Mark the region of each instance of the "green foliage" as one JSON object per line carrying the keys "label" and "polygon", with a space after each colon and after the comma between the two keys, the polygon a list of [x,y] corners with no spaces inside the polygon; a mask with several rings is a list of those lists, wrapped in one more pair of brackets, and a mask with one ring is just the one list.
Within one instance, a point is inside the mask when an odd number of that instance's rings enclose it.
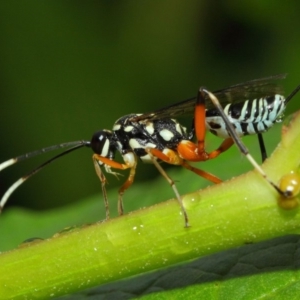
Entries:
{"label": "green foliage", "polygon": [[[283,235],[300,232],[300,212],[298,208],[283,211],[278,204],[280,196],[260,175],[252,171],[233,180],[184,196],[183,200],[190,219],[191,227],[184,228],[178,204],[175,200],[162,202],[158,205],[136,211],[127,215],[80,228],[72,228],[58,233],[50,239],[44,241],[38,240],[24,244],[17,250],[4,253],[0,256],[0,280],[2,284],[0,291],[2,298],[21,299],[25,297],[52,297],[74,292],[89,287],[109,282],[165,267],[230,248],[253,243]],[[264,165],[264,169],[275,182],[292,171],[297,172],[299,168],[300,126],[300,113],[293,121],[288,131],[284,130],[281,143],[270,159]],[[231,289],[235,285],[225,284],[225,290],[230,288],[232,294],[237,293]],[[278,280],[276,276],[272,276],[274,283]],[[298,204],[299,198],[291,199]],[[188,291],[179,290],[180,295]],[[187,293],[195,293],[193,289]],[[171,288],[173,283],[169,282]]]}
{"label": "green foliage", "polygon": [[[204,85],[213,90],[254,78],[287,72],[289,76],[283,83],[287,94],[299,83],[299,61],[295,59],[300,51],[299,1],[293,1],[276,3],[272,1],[236,1],[216,3],[211,1],[146,1],[134,3],[130,1],[28,1],[24,2],[4,1],[0,2],[0,34],[1,40],[0,57],[1,71],[0,90],[2,102],[0,124],[2,131],[0,161],[38,148],[71,140],[89,139],[95,130],[111,127],[116,119],[128,113],[149,111],[194,96],[199,86]],[[103,220],[105,215],[100,193],[100,186],[92,165],[89,151],[82,150],[67,157],[29,181],[12,196],[11,202],[37,209],[53,208],[46,212],[6,208],[0,219],[0,251],[12,249],[30,237],[49,238],[63,228]],[[130,212],[173,197],[172,191],[162,179],[152,180],[157,172],[153,167],[139,164],[136,182],[125,195],[125,210]],[[296,293],[298,273],[284,270],[279,273],[258,274],[228,280],[222,284],[223,291],[227,291],[232,300],[234,294],[244,295],[241,289],[247,286],[246,292],[263,285],[271,290],[282,282],[290,289],[282,288],[281,292],[291,299]],[[217,160],[200,164],[202,168],[226,180],[252,169],[236,149],[231,149]],[[206,187],[208,183],[183,170],[173,168],[166,171],[175,180],[181,195]],[[214,280],[206,284],[191,286],[187,283],[185,288],[168,291],[167,297],[204,295],[210,298],[223,296]],[[47,158],[41,157],[1,173],[1,194],[15,180]],[[118,181],[109,176],[109,195],[112,217],[116,216],[116,200]],[[279,141],[280,126],[265,135],[269,153]],[[272,230],[263,237],[248,229],[245,242],[271,238],[280,234]],[[77,250],[77,246],[69,244],[66,252],[58,252],[54,266]],[[255,157],[260,160],[255,137],[244,139]],[[212,221],[211,207],[212,203],[210,197],[204,206],[199,208]],[[273,216],[258,210],[264,217],[261,221],[274,223]],[[289,104],[288,114],[300,108],[297,100]],[[171,212],[170,220],[175,220],[177,232],[181,232],[182,218],[174,219]],[[277,170],[268,164],[268,174],[277,180]],[[212,150],[219,141],[210,137],[206,144]],[[22,248],[14,253],[30,253],[34,247]],[[153,232],[160,236],[160,227],[159,222],[152,227]],[[280,164],[288,169],[289,157],[284,157]],[[297,218],[298,210],[294,216],[281,214],[288,221]],[[227,206],[221,200],[219,214]],[[202,232],[197,243],[201,246],[204,239]],[[11,280],[16,286],[19,278],[14,275]],[[62,206],[80,199],[87,199],[68,206]],[[0,276],[9,276],[6,269],[2,270]],[[219,251],[220,246],[213,246],[211,252]],[[176,215],[178,207],[175,202],[172,206]],[[247,193],[257,192],[252,185]],[[235,183],[233,193],[241,187]],[[163,211],[168,204],[162,203],[160,207]],[[262,196],[257,196],[253,203],[260,201]],[[32,266],[25,263],[24,271]],[[77,263],[69,268],[76,271]],[[232,209],[232,216],[240,213]],[[283,297],[277,289],[277,298]],[[215,214],[216,219],[226,217]],[[193,231],[198,223],[193,221]],[[253,215],[247,212],[245,219]],[[237,231],[229,232],[236,237]],[[274,252],[271,247],[266,253]],[[251,293],[249,299],[256,298]],[[289,233],[282,229],[281,234]],[[128,247],[123,243],[121,249]],[[152,297],[164,297],[160,294]],[[241,240],[235,244],[241,245]]]}
{"label": "green foliage", "polygon": [[[116,119],[126,114],[144,112],[195,96],[200,85],[214,90],[251,79],[282,73],[289,73],[283,84],[287,93],[298,84],[299,62],[295,59],[300,51],[300,20],[297,13],[300,4],[296,1],[276,4],[272,1],[233,1],[215,4],[211,1],[145,1],[135,4],[131,1],[38,1],[29,0],[24,2],[4,1],[0,2],[1,38],[0,56],[1,70],[0,91],[2,115],[0,121],[2,131],[0,161],[53,144],[80,139],[90,139],[95,131],[105,128],[110,129]],[[94,195],[100,190],[91,160],[91,151],[87,149],[64,158],[30,181],[14,194],[13,203],[37,209],[55,207]],[[48,155],[30,161],[1,173],[1,193],[15,180],[46,159]],[[137,182],[152,178],[157,174],[156,170],[141,165],[137,174]],[[297,100],[289,105],[288,114],[297,108]],[[110,179],[110,186],[120,185],[116,180]]]}
{"label": "green foliage", "polygon": [[299,272],[298,268],[299,262],[299,236],[292,235],[281,238],[241,247],[205,257],[174,267],[125,280],[84,291],[72,296],[64,296],[59,299],[83,299],[97,297],[97,299],[105,298],[109,299],[124,299],[133,298],[138,296],[143,299],[237,299],[298,299],[299,281]]}

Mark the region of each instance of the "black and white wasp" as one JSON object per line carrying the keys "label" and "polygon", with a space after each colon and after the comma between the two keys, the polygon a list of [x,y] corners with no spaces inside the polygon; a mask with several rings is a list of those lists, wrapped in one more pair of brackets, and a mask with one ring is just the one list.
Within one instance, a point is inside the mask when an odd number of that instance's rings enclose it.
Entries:
{"label": "black and white wasp", "polygon": [[[106,218],[109,218],[109,210],[106,189],[106,178],[102,169],[108,173],[118,175],[114,170],[122,170],[129,169],[129,176],[119,190],[118,205],[119,214],[123,215],[123,193],[130,187],[134,180],[138,159],[147,162],[153,163],[173,189],[184,216],[185,226],[189,226],[188,217],[180,195],[173,180],[166,173],[159,162],[163,162],[184,167],[214,183],[221,183],[220,179],[212,174],[191,166],[188,162],[204,161],[215,158],[228,149],[235,143],[241,151],[260,174],[284,197],[291,197],[289,190],[281,190],[276,184],[269,180],[265,173],[252,157],[240,138],[245,135],[258,134],[263,159],[266,157],[262,134],[277,122],[281,121],[282,115],[288,103],[299,90],[300,84],[286,99],[282,94],[282,90],[275,80],[283,79],[286,75],[279,75],[250,81],[216,91],[212,93],[203,88],[198,89],[198,96],[146,114],[130,114],[122,117],[115,122],[112,130],[101,130],[95,133],[90,141],[75,141],[52,146],[10,159],[0,164],[0,171],[18,162],[53,150],[67,148],[68,149],[55,156],[15,182],[5,193],[0,202],[0,212],[11,194],[26,180],[56,159],[84,146],[92,148],[94,166],[101,183],[106,211]],[[205,149],[205,139],[206,131],[210,131],[224,140],[216,150],[208,153]],[[192,128],[188,131],[174,118],[191,113],[194,118]],[[115,160],[116,151],[122,155],[123,163]]]}

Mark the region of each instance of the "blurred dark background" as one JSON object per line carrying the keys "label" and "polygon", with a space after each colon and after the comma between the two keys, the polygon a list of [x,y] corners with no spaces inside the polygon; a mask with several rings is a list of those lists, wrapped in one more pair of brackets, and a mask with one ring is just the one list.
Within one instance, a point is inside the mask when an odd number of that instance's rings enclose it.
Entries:
{"label": "blurred dark background", "polygon": [[[102,128],[111,129],[115,120],[126,114],[146,112],[196,95],[198,87],[202,85],[214,90],[252,79],[283,73],[290,74],[283,83],[286,91],[291,91],[300,81],[299,71],[300,35],[299,1],[231,1],[227,2],[213,1],[91,1],[12,1],[0,2],[0,83],[1,117],[0,161],[47,146],[64,142],[83,139],[89,140],[94,132]],[[89,149],[82,149],[56,162],[16,191],[10,200],[10,204],[25,205],[38,209],[52,207],[100,193],[100,185],[95,174]],[[50,156],[45,155],[20,164],[3,171],[0,178],[0,193],[2,194],[12,182]],[[155,177],[158,173],[155,168],[139,166],[136,182]],[[300,107],[298,98],[289,106],[288,113]],[[110,187],[120,183],[110,178]]]}

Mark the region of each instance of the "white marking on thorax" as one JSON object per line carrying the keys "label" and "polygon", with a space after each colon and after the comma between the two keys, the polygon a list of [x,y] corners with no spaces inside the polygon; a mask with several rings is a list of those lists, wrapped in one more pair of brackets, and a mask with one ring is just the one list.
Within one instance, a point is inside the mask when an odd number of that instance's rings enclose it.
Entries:
{"label": "white marking on thorax", "polygon": [[125,132],[131,132],[134,127],[131,125],[127,125],[129,126],[125,126],[124,129]]}
{"label": "white marking on thorax", "polygon": [[166,141],[170,141],[174,136],[174,135],[170,130],[166,129],[162,129],[159,133],[160,136]]}
{"label": "white marking on thorax", "polygon": [[175,127],[177,132],[181,135],[183,135],[183,133],[181,127],[179,123],[176,123]]}
{"label": "white marking on thorax", "polygon": [[154,133],[154,129],[153,122],[147,122],[145,128],[147,132],[151,135]]}
{"label": "white marking on thorax", "polygon": [[119,124],[114,124],[113,129],[115,131],[119,130],[121,127],[121,125]]}
{"label": "white marking on thorax", "polygon": [[140,148],[144,148],[144,147],[140,145],[136,139],[133,138],[129,140],[129,144],[132,150],[133,149]]}
{"label": "white marking on thorax", "polygon": [[149,142],[145,145],[144,149],[145,148],[156,148],[157,147],[156,144]]}

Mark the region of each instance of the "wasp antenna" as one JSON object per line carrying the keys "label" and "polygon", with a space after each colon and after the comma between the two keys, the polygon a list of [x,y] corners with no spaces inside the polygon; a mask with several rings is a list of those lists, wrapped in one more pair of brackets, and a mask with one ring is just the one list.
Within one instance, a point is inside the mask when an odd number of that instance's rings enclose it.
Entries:
{"label": "wasp antenna", "polygon": [[85,146],[90,147],[90,141],[78,141],[74,142],[70,142],[52,146],[31,152],[14,158],[8,160],[0,164],[0,172],[7,167],[23,160],[51,151],[68,147],[72,147],[68,149],[46,161],[26,175],[17,180],[15,183],[10,186],[1,199],[0,204],[0,214],[8,199],[15,190],[23,183],[35,174],[51,163],[57,159],[78,149]]}
{"label": "wasp antenna", "polygon": [[89,142],[85,141],[72,141],[74,142],[69,142],[51,146],[37,150],[12,158],[0,164],[0,172],[4,169],[14,164],[39,155],[52,151],[69,147],[80,145],[85,146],[89,146]]}
{"label": "wasp antenna", "polygon": [[298,93],[300,89],[300,85],[299,85],[286,97],[285,102],[286,105],[295,95],[296,94]]}
{"label": "wasp antenna", "polygon": [[271,78],[276,79],[285,79],[287,77],[288,73],[281,73],[283,74],[279,74],[271,76]]}

